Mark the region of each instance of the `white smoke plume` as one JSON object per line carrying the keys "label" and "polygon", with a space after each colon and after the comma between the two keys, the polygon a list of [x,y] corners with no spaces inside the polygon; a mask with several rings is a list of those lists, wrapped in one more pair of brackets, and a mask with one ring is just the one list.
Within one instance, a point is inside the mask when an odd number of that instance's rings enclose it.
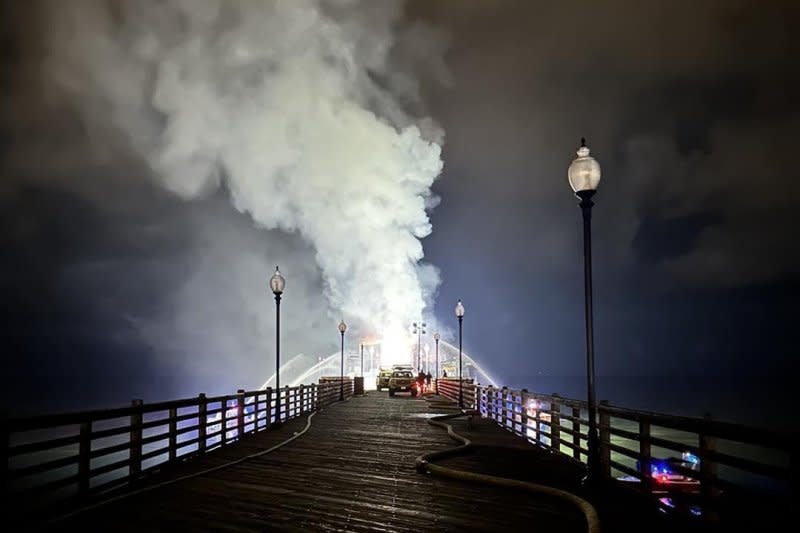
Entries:
{"label": "white smoke plume", "polygon": [[[426,210],[436,205],[430,187],[442,169],[440,133],[428,117],[412,117],[403,111],[395,86],[408,98],[415,84],[392,71],[392,55],[403,13],[400,2],[293,0],[193,0],[147,1],[112,1],[62,2],[51,10],[53,35],[49,68],[61,86],[81,98],[89,124],[112,124],[126,133],[130,143],[150,164],[158,181],[185,199],[202,197],[224,186],[237,210],[249,214],[258,227],[297,233],[313,247],[330,307],[363,333],[380,333],[390,341],[402,338],[409,323],[421,316],[439,282],[436,268],[424,264],[421,240],[432,231]],[[287,293],[294,291],[292,273],[287,271]]]}

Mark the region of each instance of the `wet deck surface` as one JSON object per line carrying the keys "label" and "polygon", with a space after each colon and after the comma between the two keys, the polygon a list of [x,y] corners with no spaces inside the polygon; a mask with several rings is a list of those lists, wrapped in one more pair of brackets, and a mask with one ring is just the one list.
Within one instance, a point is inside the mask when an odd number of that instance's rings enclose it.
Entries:
{"label": "wet deck surface", "polygon": [[[428,416],[450,412],[445,404],[376,392],[331,406],[313,417],[309,431],[280,450],[220,470],[134,495],[85,512],[57,524],[60,529],[87,527],[93,530],[134,531],[252,531],[308,529],[313,530],[382,531],[585,531],[584,518],[565,502],[514,490],[455,481],[416,473],[413,460],[422,453],[454,446],[446,432],[427,423]],[[504,475],[522,462],[530,465],[546,455],[488,421],[477,422],[469,431],[462,420],[462,429],[474,438],[479,450],[471,456],[447,460],[462,468]],[[273,431],[263,432],[154,476],[146,483],[150,485],[205,469],[271,447],[306,426],[305,416]]]}

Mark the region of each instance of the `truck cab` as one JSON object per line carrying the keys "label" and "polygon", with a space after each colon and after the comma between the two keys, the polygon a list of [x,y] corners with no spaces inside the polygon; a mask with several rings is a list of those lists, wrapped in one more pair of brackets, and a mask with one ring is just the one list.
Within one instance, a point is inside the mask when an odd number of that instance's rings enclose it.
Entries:
{"label": "truck cab", "polygon": [[394,396],[395,392],[407,391],[414,395],[415,395],[415,377],[411,370],[395,370],[390,378],[388,387],[389,389],[389,396]]}

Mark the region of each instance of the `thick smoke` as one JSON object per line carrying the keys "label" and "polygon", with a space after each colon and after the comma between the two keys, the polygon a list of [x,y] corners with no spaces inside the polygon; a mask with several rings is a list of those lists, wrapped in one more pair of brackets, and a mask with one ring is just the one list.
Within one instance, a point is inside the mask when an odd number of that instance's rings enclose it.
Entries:
{"label": "thick smoke", "polygon": [[[150,164],[158,181],[185,199],[203,197],[224,186],[237,210],[250,215],[258,227],[298,233],[313,248],[330,308],[364,332],[379,332],[390,339],[401,339],[408,323],[420,317],[439,281],[435,268],[420,263],[424,255],[420,240],[432,231],[426,211],[437,203],[429,190],[442,168],[438,131],[429,118],[408,116],[394,95],[393,86],[409,99],[409,78],[389,74],[402,5],[396,2],[320,1],[174,1],[158,2],[69,2],[52,9],[53,35],[49,69],[61,86],[81,98],[87,121],[97,133],[110,123],[126,132],[130,143]],[[287,293],[298,293],[292,273],[287,270]]]}

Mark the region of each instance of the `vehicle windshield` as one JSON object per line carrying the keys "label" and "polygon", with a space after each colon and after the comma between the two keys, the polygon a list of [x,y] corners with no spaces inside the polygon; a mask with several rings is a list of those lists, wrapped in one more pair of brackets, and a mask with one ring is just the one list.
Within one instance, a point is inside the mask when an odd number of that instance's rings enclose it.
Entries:
{"label": "vehicle windshield", "polygon": [[412,376],[411,372],[407,371],[397,371],[393,373],[393,377],[408,378],[412,377]]}

